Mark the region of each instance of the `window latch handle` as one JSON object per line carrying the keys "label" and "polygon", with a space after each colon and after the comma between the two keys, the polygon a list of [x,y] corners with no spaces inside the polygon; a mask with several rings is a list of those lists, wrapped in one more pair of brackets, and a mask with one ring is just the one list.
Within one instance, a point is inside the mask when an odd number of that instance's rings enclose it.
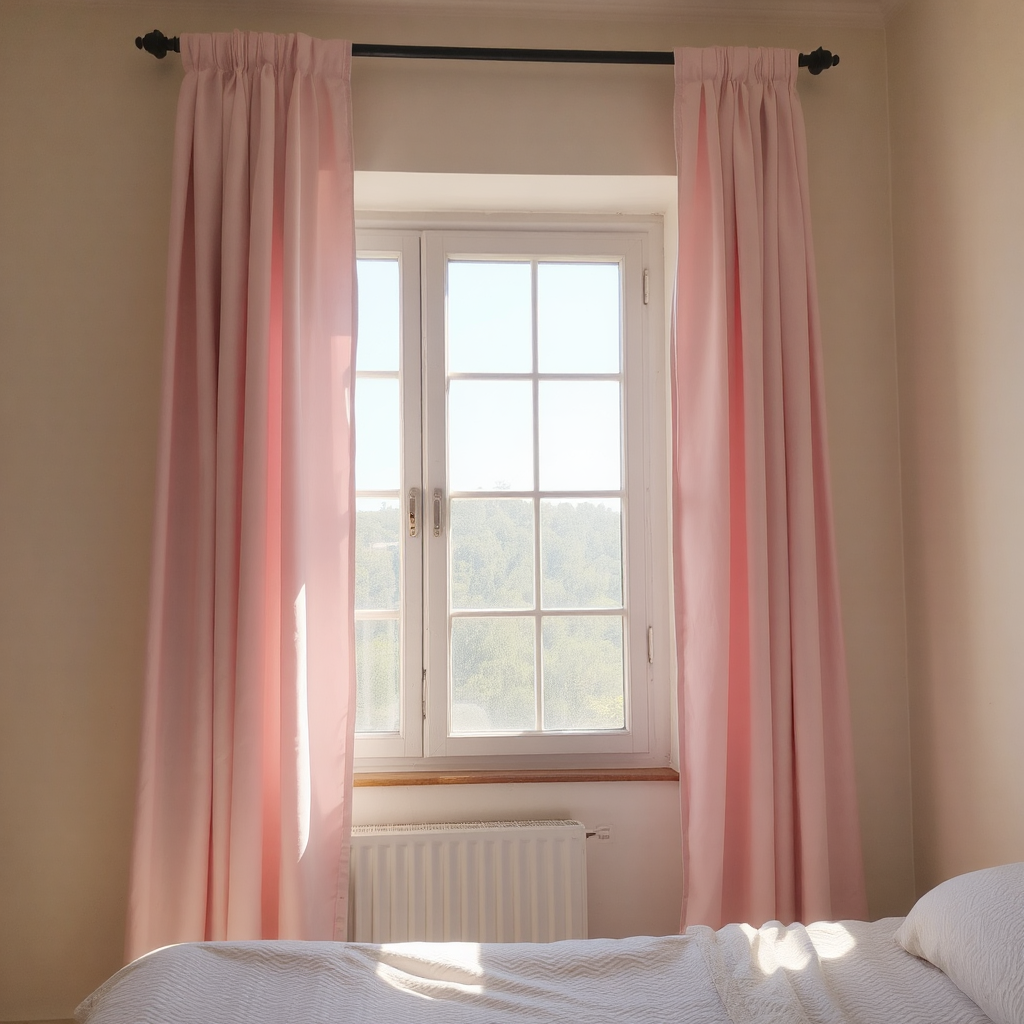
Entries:
{"label": "window latch handle", "polygon": [[440,489],[433,490],[433,533],[434,537],[439,537],[441,533],[441,511],[442,493]]}
{"label": "window latch handle", "polygon": [[417,506],[418,492],[417,488],[411,488],[409,492],[408,506],[409,528],[409,537],[416,537],[418,532],[417,513]]}

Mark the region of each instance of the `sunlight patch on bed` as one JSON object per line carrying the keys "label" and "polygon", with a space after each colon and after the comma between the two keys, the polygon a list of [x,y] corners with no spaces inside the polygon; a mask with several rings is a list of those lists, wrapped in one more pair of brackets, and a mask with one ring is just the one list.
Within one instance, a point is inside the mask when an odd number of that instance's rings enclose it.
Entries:
{"label": "sunlight patch on bed", "polygon": [[749,925],[740,925],[750,944],[752,960],[763,975],[770,976],[780,969],[791,971],[803,971],[815,960],[834,960],[846,955],[855,947],[856,941],[847,929],[839,923],[823,922],[804,928],[797,925],[788,928],[777,923],[770,923],[757,930]]}
{"label": "sunlight patch on bed", "polygon": [[446,943],[408,943],[386,944],[379,947],[376,974],[378,978],[393,988],[424,999],[450,999],[467,995],[480,995],[484,990],[484,973],[481,964],[481,946],[477,943],[450,942]]}
{"label": "sunlight patch on bed", "polygon": [[856,946],[856,941],[853,935],[839,922],[822,922],[809,926],[808,930],[819,958],[823,960],[829,960],[838,959],[850,953]]}
{"label": "sunlight patch on bed", "polygon": [[779,969],[794,970],[803,970],[811,960],[811,949],[806,937],[795,930],[785,928],[779,924],[770,923],[758,929],[746,924],[740,925],[750,944],[752,958],[758,969],[767,977]]}

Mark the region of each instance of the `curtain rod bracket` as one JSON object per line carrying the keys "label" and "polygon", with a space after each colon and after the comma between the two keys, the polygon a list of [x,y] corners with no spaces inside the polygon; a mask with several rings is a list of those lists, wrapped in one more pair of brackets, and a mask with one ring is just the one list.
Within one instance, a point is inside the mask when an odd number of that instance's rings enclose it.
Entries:
{"label": "curtain rod bracket", "polygon": [[[352,56],[394,57],[442,59],[508,60],[576,63],[673,64],[673,51],[657,52],[633,51],[593,51],[464,47],[410,46],[353,43]],[[180,52],[180,37],[167,37],[157,29],[135,40],[136,46],[162,60],[168,52]],[[799,54],[798,66],[807,68],[813,76],[839,63],[839,56],[820,47],[809,54]]]}

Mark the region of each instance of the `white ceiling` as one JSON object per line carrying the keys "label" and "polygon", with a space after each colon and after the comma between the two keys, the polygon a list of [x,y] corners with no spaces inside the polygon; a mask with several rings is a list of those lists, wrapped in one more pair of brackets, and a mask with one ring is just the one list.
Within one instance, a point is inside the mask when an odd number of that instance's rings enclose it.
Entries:
{"label": "white ceiling", "polygon": [[[836,23],[850,22],[880,24],[907,0],[218,0],[218,5],[290,7],[294,9],[349,9],[355,11],[389,11],[413,13],[504,15],[536,17],[590,17],[608,19],[693,17],[777,20],[811,20]],[[195,4],[198,0],[179,0],[183,7]],[[82,0],[102,4],[106,0]]]}
{"label": "white ceiling", "polygon": [[595,17],[724,17],[778,19],[807,19],[841,21],[881,22],[906,0],[341,0],[342,6],[384,9],[401,9],[406,11],[545,15],[587,15]]}

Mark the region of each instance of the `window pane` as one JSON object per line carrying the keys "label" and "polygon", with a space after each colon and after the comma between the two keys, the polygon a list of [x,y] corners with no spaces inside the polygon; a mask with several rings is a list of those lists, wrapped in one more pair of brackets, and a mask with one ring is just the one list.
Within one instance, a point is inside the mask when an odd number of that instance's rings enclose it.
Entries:
{"label": "window pane", "polygon": [[397,371],[399,367],[400,309],[399,264],[397,259],[359,259],[357,263],[358,303],[357,370]]}
{"label": "window pane", "polygon": [[398,490],[400,485],[400,442],[399,384],[397,379],[359,378],[355,390],[356,436],[356,490]]}
{"label": "window pane", "polygon": [[452,490],[527,490],[533,487],[532,390],[529,381],[496,381],[456,380],[449,383],[449,479]]}
{"label": "window pane", "polygon": [[618,373],[620,366],[620,274],[618,264],[541,263],[538,267],[538,352],[539,370],[543,373]]}
{"label": "window pane", "polygon": [[543,715],[545,729],[569,731],[624,729],[622,617],[616,616],[567,616],[543,618],[542,623]]}
{"label": "window pane", "polygon": [[535,638],[534,618],[509,617],[505,618],[457,618],[452,621],[451,646],[452,663],[451,728],[453,733],[473,734],[534,730],[536,725],[534,644]]}
{"label": "window pane", "polygon": [[399,625],[396,619],[386,620],[359,620],[355,621],[357,687],[356,692],[356,733],[397,733],[400,727],[399,678]]}
{"label": "window pane", "polygon": [[459,610],[532,608],[534,604],[534,537],[533,502],[527,499],[454,499],[451,503],[450,532],[452,607]]}
{"label": "window pane", "polygon": [[619,490],[621,476],[620,384],[616,381],[542,381],[539,386],[539,409],[540,487],[547,490]]}
{"label": "window pane", "polygon": [[448,367],[451,372],[530,372],[532,368],[532,308],[530,263],[448,261],[447,305]]}
{"label": "window pane", "polygon": [[356,537],[355,582],[356,608],[360,610],[395,610],[399,609],[401,560],[400,553],[402,524],[397,501],[363,498],[356,501]]}
{"label": "window pane", "polygon": [[577,608],[622,607],[621,501],[612,499],[601,501],[577,501],[545,500],[541,502],[541,552],[542,600],[544,608]]}

